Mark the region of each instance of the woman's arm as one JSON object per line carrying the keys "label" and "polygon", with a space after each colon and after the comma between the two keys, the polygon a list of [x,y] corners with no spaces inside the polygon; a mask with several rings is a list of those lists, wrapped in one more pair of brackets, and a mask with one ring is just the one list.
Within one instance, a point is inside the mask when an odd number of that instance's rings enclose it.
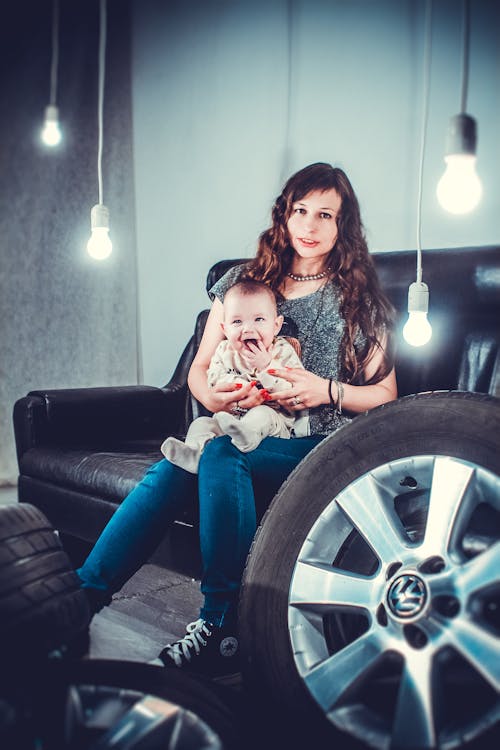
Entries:
{"label": "woman's arm", "polygon": [[[358,386],[347,384],[343,384],[344,393],[342,403],[342,408],[354,413],[360,413],[397,398],[397,387],[395,369],[393,368],[386,377],[374,385]],[[373,353],[366,366],[364,372],[366,381],[370,379],[382,363],[384,352],[382,348],[378,347]],[[335,392],[335,385],[332,386],[332,393],[335,399],[339,396]]]}
{"label": "woman's arm", "polygon": [[210,410],[212,408],[209,404],[212,394],[207,381],[207,371],[212,357],[218,345],[224,338],[221,324],[223,321],[223,306],[219,299],[215,298],[209,313],[199,347],[191,365],[188,375],[188,385],[193,395]]}
{"label": "woman's arm", "polygon": [[209,314],[198,350],[191,365],[188,375],[188,385],[192,394],[210,411],[214,412],[223,411],[230,411],[237,401],[242,408],[249,408],[262,403],[263,399],[258,390],[251,383],[244,385],[229,383],[219,383],[212,388],[208,386],[207,373],[211,359],[218,345],[224,337],[221,325],[223,321],[223,306],[219,299],[215,298]]}

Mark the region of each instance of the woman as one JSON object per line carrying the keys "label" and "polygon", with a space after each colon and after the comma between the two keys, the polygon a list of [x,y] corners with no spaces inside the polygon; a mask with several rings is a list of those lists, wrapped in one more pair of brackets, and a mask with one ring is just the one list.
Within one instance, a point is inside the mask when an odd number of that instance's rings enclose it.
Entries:
{"label": "woman", "polygon": [[207,443],[200,461],[198,478],[164,460],[150,468],[142,481],[123,502],[103,532],[79,573],[96,611],[150,555],[197,481],[200,512],[200,541],[204,567],[201,589],[205,599],[199,619],[187,626],[186,637],[164,648],[159,657],[162,663],[214,675],[236,671],[238,656],[236,609],[243,567],[257,526],[257,520],[289,473],[322,439],[358,414],[397,397],[391,340],[392,309],[380,287],[364,236],[357,198],[344,171],[319,162],[302,169],[289,179],[273,207],[271,227],[261,235],[255,260],[230,270],[211,290],[213,303],[199,348],[189,372],[188,384],[194,396],[212,412],[250,409],[264,401],[260,390],[251,383],[236,390],[234,384],[220,384],[209,389],[206,375],[211,356],[222,339],[223,297],[228,288],[241,278],[252,278],[269,284],[278,297],[278,312],[294,322],[305,369],[276,370],[276,375],[290,381],[292,388],[272,395],[276,402],[293,412],[309,408],[310,436],[293,439],[266,437],[257,449],[248,453],[240,452],[226,435]]}

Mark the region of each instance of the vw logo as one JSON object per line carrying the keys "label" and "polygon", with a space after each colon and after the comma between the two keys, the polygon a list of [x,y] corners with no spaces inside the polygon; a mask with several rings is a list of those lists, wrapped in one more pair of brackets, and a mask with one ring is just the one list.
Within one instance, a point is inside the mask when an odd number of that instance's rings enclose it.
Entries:
{"label": "vw logo", "polygon": [[418,576],[409,573],[400,575],[394,580],[389,589],[387,599],[390,610],[395,616],[405,619],[413,618],[421,612],[425,605],[427,598],[427,594],[425,586],[423,582]]}

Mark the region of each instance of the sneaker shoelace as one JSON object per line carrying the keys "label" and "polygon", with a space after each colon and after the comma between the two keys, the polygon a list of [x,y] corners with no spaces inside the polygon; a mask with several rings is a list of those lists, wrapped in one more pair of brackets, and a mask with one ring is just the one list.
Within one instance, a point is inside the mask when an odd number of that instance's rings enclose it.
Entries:
{"label": "sneaker shoelace", "polygon": [[206,637],[211,637],[212,631],[209,627],[209,623],[202,619],[198,620],[188,624],[186,628],[186,634],[183,638],[167,647],[166,651],[166,655],[173,659],[177,667],[181,667],[183,658],[188,661],[191,661],[192,653],[193,648],[195,653],[199,655],[201,647],[207,645]]}

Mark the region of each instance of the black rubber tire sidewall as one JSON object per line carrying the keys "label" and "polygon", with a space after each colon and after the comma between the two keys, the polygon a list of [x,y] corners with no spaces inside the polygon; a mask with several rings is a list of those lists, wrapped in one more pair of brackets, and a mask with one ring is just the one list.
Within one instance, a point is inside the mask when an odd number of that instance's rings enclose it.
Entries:
{"label": "black rubber tire sidewall", "polygon": [[309,696],[294,665],[288,633],[288,593],[294,566],[308,532],[322,511],[340,491],[366,472],[388,461],[415,455],[446,455],[469,461],[500,475],[500,399],[478,394],[455,392],[438,392],[405,397],[361,415],[317,446],[292,473],[271,504],[258,530],[248,557],[241,591],[239,616],[244,680],[254,694],[270,699],[298,726],[306,720],[311,731],[311,719],[317,728],[333,735],[335,731]]}
{"label": "black rubber tire sidewall", "polygon": [[52,526],[44,514],[35,507],[28,504],[13,504],[0,508],[0,656],[5,663],[27,661],[68,643],[87,628],[90,618],[88,603],[77,576]]}

